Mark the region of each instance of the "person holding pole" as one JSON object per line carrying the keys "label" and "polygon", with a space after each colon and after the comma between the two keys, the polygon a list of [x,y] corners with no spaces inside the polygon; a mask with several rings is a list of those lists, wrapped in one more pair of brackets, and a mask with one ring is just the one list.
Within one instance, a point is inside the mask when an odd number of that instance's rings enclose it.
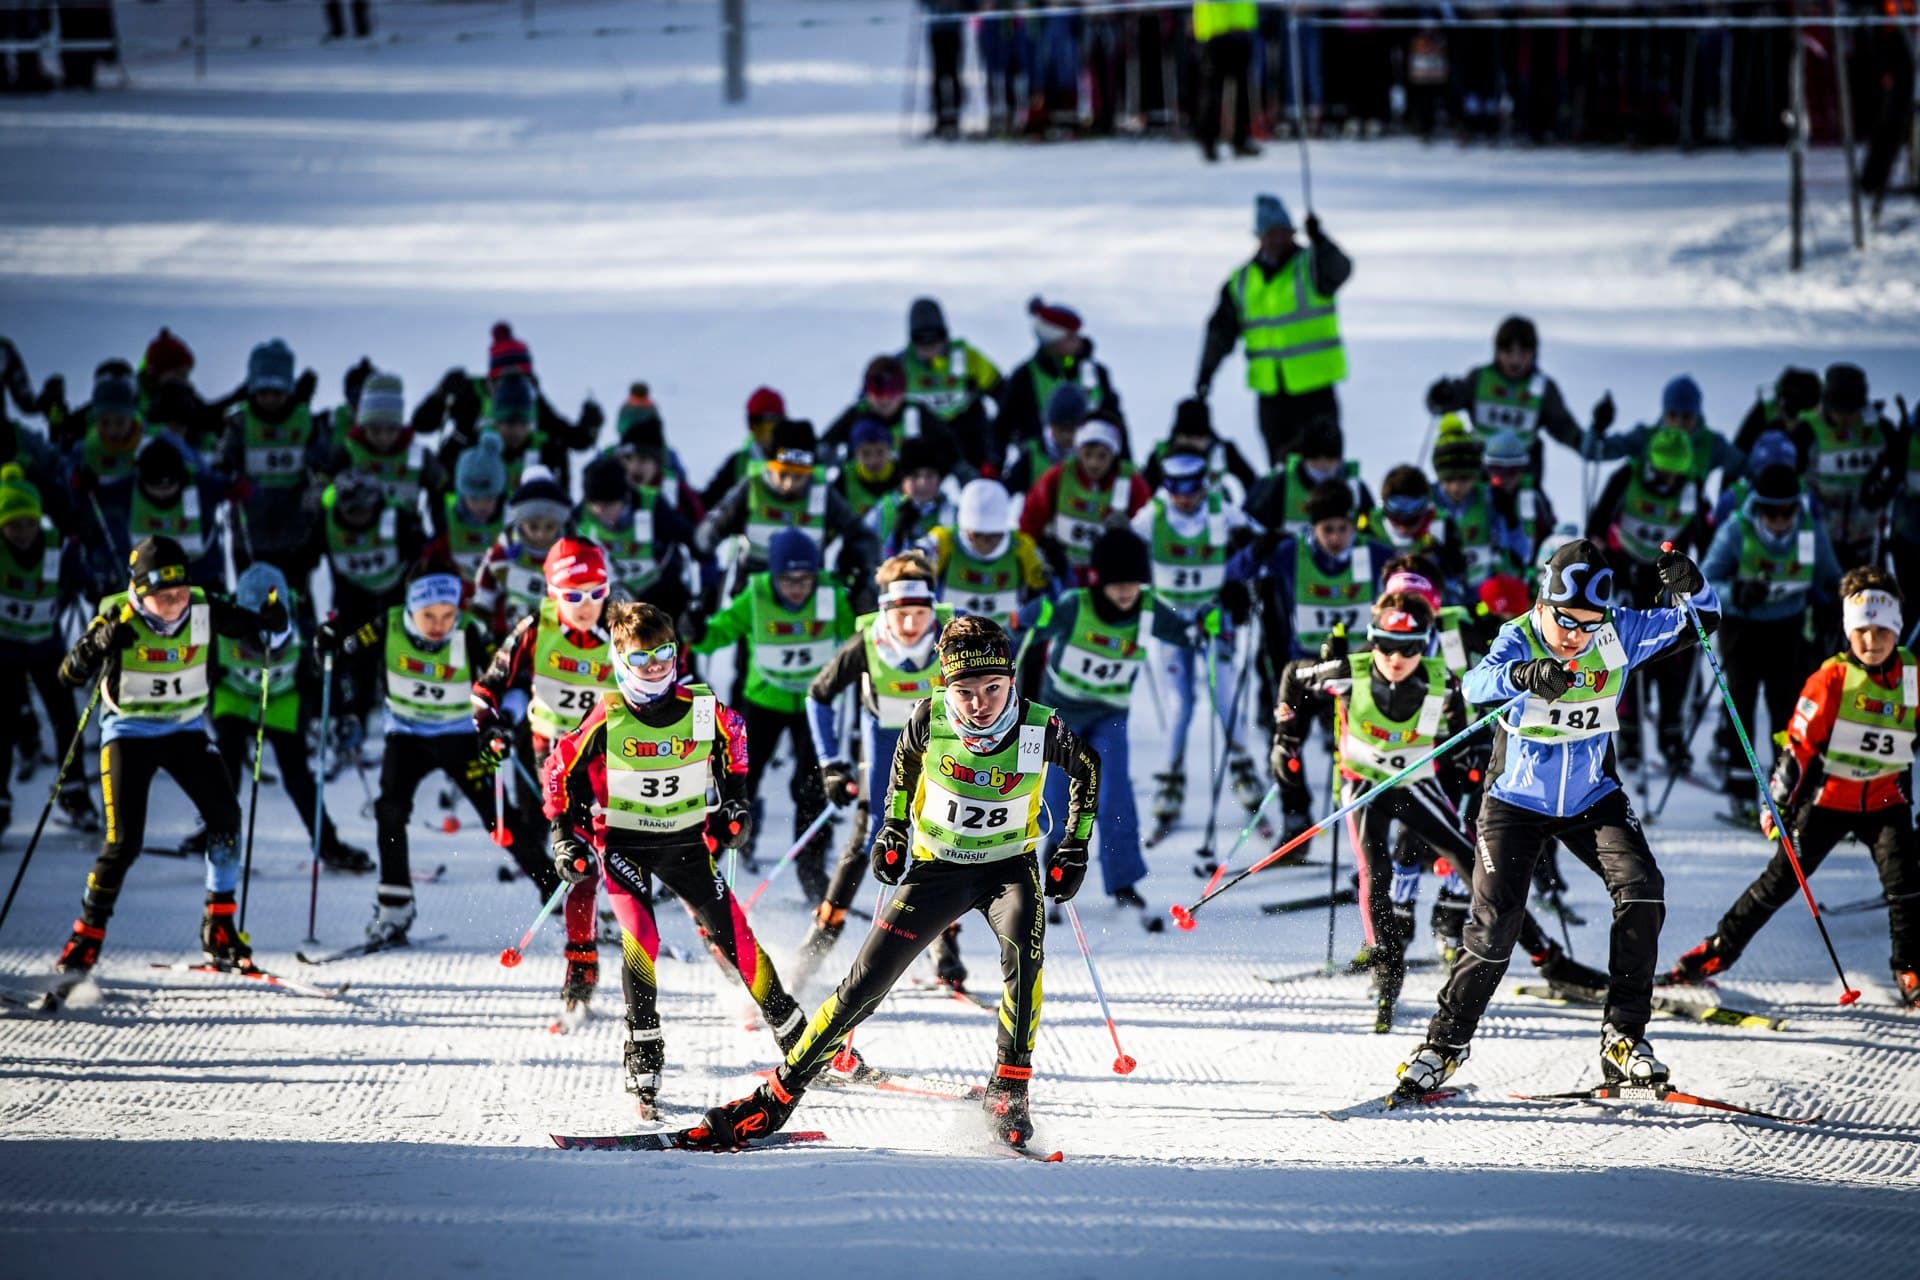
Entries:
{"label": "person holding pole", "polygon": [[[709,686],[679,680],[680,646],[673,622],[660,608],[642,602],[616,602],[606,608],[617,687],[600,692],[579,727],[558,740],[542,767],[543,808],[551,824],[553,864],[560,877],[577,884],[603,877],[621,931],[627,1032],[622,1051],[627,1090],[637,1096],[644,1118],[654,1118],[666,1055],[657,1004],[656,963],[660,946],[648,877],[657,877],[682,900],[715,953],[734,968],[785,1054],[798,1043],[806,1021],[747,922],[745,912],[713,863],[716,847],[738,848],[751,838],[753,822],[748,791],[747,726],[740,714],[718,701]],[[710,820],[707,801],[710,786],[720,798]]]}
{"label": "person holding pole", "polygon": [[1620,695],[1631,669],[1688,644],[1719,622],[1719,601],[1693,562],[1679,552],[1663,551],[1655,567],[1666,592],[1689,596],[1700,626],[1681,608],[1630,609],[1615,606],[1615,575],[1602,548],[1580,538],[1561,546],[1547,562],[1533,610],[1502,628],[1485,658],[1469,671],[1461,685],[1469,703],[1505,705],[1487,774],[1477,834],[1472,917],[1423,1042],[1399,1069],[1398,1093],[1417,1096],[1439,1088],[1467,1060],[1473,1034],[1504,973],[1523,924],[1535,863],[1549,839],[1558,841],[1603,879],[1614,902],[1608,988],[1599,1049],[1605,1082],[1642,1086],[1666,1081],[1668,1072],[1645,1039],[1665,907],[1664,881],[1617,775],[1613,749]]}
{"label": "person holding pole", "polygon": [[236,969],[252,968],[251,950],[236,925],[236,893],[241,871],[239,803],[231,779],[215,747],[208,719],[215,636],[254,637],[278,635],[289,623],[285,602],[270,599],[258,613],[189,584],[189,559],[177,541],[151,536],[132,549],[128,590],[108,597],[61,665],[60,680],[71,689],[101,678],[101,783],[107,830],[102,851],[89,875],[80,915],[55,967],[62,972],[81,975],[94,968],[123,880],[143,846],[151,782],[162,769],[174,778],[207,825],[206,899],[199,940],[210,963]]}
{"label": "person holding pole", "polygon": [[[1804,683],[1768,786],[1785,821],[1803,873],[1811,875],[1840,841],[1851,835],[1867,848],[1877,867],[1888,908],[1892,975],[1902,1004],[1920,1007],[1920,845],[1911,811],[1915,724],[1920,712],[1920,667],[1913,652],[1901,645],[1903,598],[1897,583],[1881,569],[1851,569],[1840,584],[1846,649],[1827,660]],[[1667,976],[1674,983],[1700,983],[1731,968],[1753,937],[1799,888],[1790,856],[1783,847],[1724,914],[1712,935],[1682,956]],[[1760,828],[1771,839],[1777,839],[1771,810],[1761,810]]]}
{"label": "person holding pole", "polygon": [[1347,377],[1348,363],[1334,296],[1352,275],[1353,261],[1325,234],[1311,208],[1305,221],[1306,247],[1297,244],[1294,223],[1278,195],[1256,195],[1253,231],[1260,241],[1255,256],[1227,278],[1207,325],[1195,385],[1195,398],[1206,401],[1218,366],[1239,343],[1247,364],[1247,382],[1258,398],[1258,420],[1272,467],[1282,466],[1307,424],[1322,420],[1340,421],[1335,386]]}

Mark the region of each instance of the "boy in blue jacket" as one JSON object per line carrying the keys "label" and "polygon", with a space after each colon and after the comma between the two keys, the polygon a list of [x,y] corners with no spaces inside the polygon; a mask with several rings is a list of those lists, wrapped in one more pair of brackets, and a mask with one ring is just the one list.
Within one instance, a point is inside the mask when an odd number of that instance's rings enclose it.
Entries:
{"label": "boy in blue jacket", "polygon": [[[1563,545],[1548,561],[1533,610],[1501,628],[1485,657],[1464,676],[1463,691],[1469,704],[1496,705],[1529,695],[1500,718],[1479,818],[1471,919],[1425,1040],[1400,1071],[1399,1093],[1418,1095],[1439,1088],[1468,1057],[1472,1033],[1504,974],[1523,921],[1534,865],[1549,841],[1557,840],[1603,879],[1614,902],[1608,988],[1601,1041],[1601,1065],[1605,1081],[1643,1086],[1665,1081],[1669,1073],[1645,1040],[1664,908],[1664,882],[1617,775],[1612,738],[1619,725],[1618,702],[1630,670],[1694,641],[1693,623],[1682,608],[1632,609],[1615,606],[1615,577],[1603,549],[1582,538]],[[1719,601],[1693,562],[1677,552],[1664,552],[1655,563],[1661,584],[1669,594],[1690,594],[1707,629],[1719,623]]]}

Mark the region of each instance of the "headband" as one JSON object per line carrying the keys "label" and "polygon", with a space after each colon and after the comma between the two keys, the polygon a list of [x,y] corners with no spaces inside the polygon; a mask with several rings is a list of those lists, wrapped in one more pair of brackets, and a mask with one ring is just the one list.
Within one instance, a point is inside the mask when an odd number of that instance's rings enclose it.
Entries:
{"label": "headband", "polygon": [[1844,629],[1850,632],[1864,627],[1880,627],[1900,632],[1902,623],[1902,611],[1900,602],[1885,590],[1871,589],[1852,594],[1843,601],[1843,617]]}
{"label": "headband", "polygon": [[463,594],[463,585],[459,575],[448,573],[431,573],[420,576],[409,583],[406,590],[406,607],[409,613],[435,605],[459,605]]}
{"label": "headband", "polygon": [[882,591],[878,598],[879,604],[882,609],[898,604],[913,605],[931,605],[936,597],[930,583],[916,578],[903,578],[895,581]]}

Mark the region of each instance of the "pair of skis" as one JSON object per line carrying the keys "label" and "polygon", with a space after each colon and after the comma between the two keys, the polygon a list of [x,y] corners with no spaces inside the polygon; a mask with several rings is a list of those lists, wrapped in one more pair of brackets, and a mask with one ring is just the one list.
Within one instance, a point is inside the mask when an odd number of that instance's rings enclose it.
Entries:
{"label": "pair of skis", "polygon": [[[311,984],[250,965],[244,967],[224,962],[183,960],[175,962],[155,962],[151,967],[157,970],[241,978],[292,995],[322,999],[336,998],[346,993],[349,983],[327,986]],[[72,993],[83,984],[97,981],[93,972],[82,973],[54,973],[7,979],[14,987],[8,995],[9,1001],[42,1013],[55,1014],[65,1008]]]}
{"label": "pair of skis", "polygon": [[[1712,1024],[1754,1030],[1783,1031],[1788,1020],[1723,1005],[1656,994],[1651,997],[1652,1009],[1662,1014]],[[1515,988],[1517,994],[1553,1003],[1604,1006],[1607,998],[1605,990],[1551,983],[1544,985],[1521,985]]]}
{"label": "pair of skis", "polygon": [[[1509,1094],[1509,1099],[1523,1103],[1567,1106],[1588,1103],[1624,1102],[1631,1103],[1649,1102],[1723,1112],[1740,1117],[1794,1125],[1818,1124],[1820,1116],[1789,1116],[1683,1091],[1665,1082],[1648,1085],[1604,1084],[1581,1090],[1540,1094]],[[1326,1119],[1342,1121],[1354,1118],[1435,1107],[1474,1096],[1473,1086],[1446,1086],[1425,1092],[1397,1088],[1383,1097],[1371,1097],[1349,1107],[1319,1112]]]}

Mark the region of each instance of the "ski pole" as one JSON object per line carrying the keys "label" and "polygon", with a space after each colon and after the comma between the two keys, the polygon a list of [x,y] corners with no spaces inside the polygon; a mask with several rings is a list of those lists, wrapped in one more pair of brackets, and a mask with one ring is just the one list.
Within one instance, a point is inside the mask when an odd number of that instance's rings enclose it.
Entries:
{"label": "ski pole", "polygon": [[[103,664],[102,672],[95,678],[94,687],[54,779],[44,806],[5,899],[4,904],[0,904],[0,926],[4,925],[24,877],[25,872],[37,847],[66,774],[74,763],[85,729],[102,693],[106,670]],[[131,605],[123,607],[122,620],[131,616]]]}
{"label": "ski pole", "polygon": [[520,964],[524,954],[542,923],[557,907],[573,886],[563,880],[545,902],[517,945],[504,949],[500,957],[500,963],[505,967],[512,968]]}
{"label": "ski pole", "polygon": [[1520,704],[1531,695],[1523,691],[1501,705],[1490,710],[1385,781],[1323,818],[1217,888],[1206,893],[1190,907],[1175,904],[1169,913],[1182,930],[1195,928],[1195,916],[1200,908],[1254,874],[1273,864],[1348,814],[1365,806],[1417,771],[1456,747],[1481,728]]}
{"label": "ski pole", "polygon": [[1167,732],[1168,726],[1165,710],[1158,685],[1153,663],[1150,657],[1141,662],[1145,669],[1151,698],[1156,714],[1156,720],[1161,733]]}
{"label": "ski pole", "polygon": [[[1861,992],[1850,985],[1792,842],[1791,834],[1781,818],[1747,732],[1741,720],[1706,630],[1689,593],[1675,593],[1676,598],[1693,623],[1702,647],[1706,652],[1730,719],[1747,759],[1761,797],[1772,819],[1775,830],[1787,855],[1814,920],[1843,988],[1837,1003],[1846,1006],[1859,1000]],[[1663,551],[1672,551],[1673,543],[1663,543]]]}
{"label": "ski pole", "polygon": [[1202,893],[1209,892],[1225,873],[1234,856],[1248,837],[1260,822],[1265,811],[1278,795],[1278,783],[1271,785],[1226,854],[1217,865]]}
{"label": "ski pole", "polygon": [[[1215,718],[1221,721],[1229,757],[1235,747],[1240,705],[1252,663],[1241,666],[1233,701],[1224,717],[1220,716],[1217,698],[1217,668],[1211,646],[1208,651],[1209,699]],[[1213,771],[1213,781],[1209,807],[1209,819],[1197,857],[1210,857],[1216,829],[1218,807],[1228,770],[1215,767]],[[1218,615],[1216,611],[1208,615],[1209,635],[1217,637],[1219,628]],[[1212,742],[1212,724],[1209,724],[1209,746]]]}
{"label": "ski pole", "polygon": [[1292,92],[1297,138],[1299,143],[1304,203],[1310,215],[1313,210],[1308,143],[1304,120],[1303,97],[1303,67],[1301,61],[1299,37],[1299,16],[1297,0],[1289,0],[1288,33],[1290,49]]}
{"label": "ski pole", "polygon": [[[1332,967],[1336,926],[1339,862],[1341,824],[1332,824],[1329,852],[1329,879],[1325,963],[1330,971]],[[1335,722],[1330,754],[1329,800],[1338,800],[1342,794],[1339,769],[1340,745],[1344,737],[1346,707],[1340,700],[1335,699]],[[1356,858],[1359,857],[1356,840]]]}
{"label": "ski pole", "polygon": [[1094,966],[1089,945],[1073,903],[1069,901],[1064,905],[1088,971],[1090,979],[1117,1054],[1113,1064],[1114,1074],[1129,1075],[1137,1065],[1137,1061],[1122,1049],[1113,1018]]}
{"label": "ski pole", "polygon": [[[506,816],[504,771],[495,767],[493,779],[493,795],[496,812],[494,826],[491,837],[496,846],[511,849],[513,842],[512,834],[508,827]],[[507,754],[511,753],[511,745],[497,735],[488,743],[491,749]]]}
{"label": "ski pole", "polygon": [[799,853],[826,824],[842,810],[838,807],[829,805],[810,824],[792,846],[778,861],[775,866],[754,890],[743,905],[743,911],[750,910],[773,881],[796,858]]}
{"label": "ski pole", "polygon": [[329,740],[333,654],[330,650],[324,655],[322,663],[322,691],[320,721],[320,767],[317,777],[310,889],[308,943],[318,942],[315,928],[320,864],[321,836],[326,820],[326,803],[327,755]]}
{"label": "ski pole", "polygon": [[[270,694],[270,638],[262,631],[261,636],[260,701],[257,720],[246,838],[243,860],[240,897],[236,928],[243,942],[248,940],[245,926],[247,914],[260,782],[262,756],[264,752],[264,733]],[[270,588],[266,599],[269,606],[277,602],[277,588]]]}

